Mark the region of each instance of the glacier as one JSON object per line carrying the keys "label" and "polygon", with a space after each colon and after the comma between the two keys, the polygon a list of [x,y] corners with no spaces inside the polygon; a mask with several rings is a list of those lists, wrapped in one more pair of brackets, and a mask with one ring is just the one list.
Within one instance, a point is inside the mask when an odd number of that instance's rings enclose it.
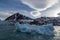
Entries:
{"label": "glacier", "polygon": [[15,24],[16,30],[23,32],[28,32],[34,34],[36,33],[37,34],[49,35],[50,36],[54,34],[54,28],[52,24],[40,25],[32,25],[25,23],[27,24],[19,24],[19,22],[18,22]]}

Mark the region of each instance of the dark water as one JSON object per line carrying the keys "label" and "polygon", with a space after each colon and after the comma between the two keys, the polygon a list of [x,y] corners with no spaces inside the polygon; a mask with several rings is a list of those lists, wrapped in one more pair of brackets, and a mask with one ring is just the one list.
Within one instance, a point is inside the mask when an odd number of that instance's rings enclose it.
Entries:
{"label": "dark water", "polygon": [[59,33],[60,29],[59,31],[59,26],[55,26],[54,29],[55,27],[55,32],[57,33],[53,33],[56,35],[55,36],[51,36],[43,35],[34,34],[26,33],[19,32],[15,30],[15,26],[11,25],[11,26],[6,25],[8,26],[1,25],[3,26],[0,26],[0,40],[60,40],[60,31]]}

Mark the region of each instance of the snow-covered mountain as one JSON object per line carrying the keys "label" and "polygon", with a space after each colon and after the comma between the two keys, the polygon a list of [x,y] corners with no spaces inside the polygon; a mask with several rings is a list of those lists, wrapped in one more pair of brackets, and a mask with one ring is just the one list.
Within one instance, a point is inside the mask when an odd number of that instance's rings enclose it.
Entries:
{"label": "snow-covered mountain", "polygon": [[51,24],[51,23],[56,26],[60,25],[60,18],[58,17],[40,17],[42,18],[38,18],[34,20],[39,22],[39,24]]}
{"label": "snow-covered mountain", "polygon": [[[10,21],[14,22],[15,17],[16,19],[16,20],[23,23],[24,21],[24,23],[28,22],[30,24],[41,25],[53,23],[51,24],[56,25],[60,25],[60,18],[58,17],[42,17],[35,19],[30,18],[26,16],[19,13],[16,13],[12,15],[5,19],[5,21]],[[15,16],[16,14],[16,18]]]}
{"label": "snow-covered mountain", "polygon": [[[32,19],[19,13],[16,13],[12,15],[5,19],[5,21],[14,21],[15,17],[16,19],[17,20],[23,20],[21,19],[26,20],[32,20]],[[16,18],[15,16],[16,14]]]}

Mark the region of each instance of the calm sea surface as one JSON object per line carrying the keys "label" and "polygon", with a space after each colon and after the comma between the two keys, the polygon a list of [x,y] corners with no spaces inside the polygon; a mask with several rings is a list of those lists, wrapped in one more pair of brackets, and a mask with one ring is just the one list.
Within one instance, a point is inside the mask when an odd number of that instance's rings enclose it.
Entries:
{"label": "calm sea surface", "polygon": [[56,36],[51,36],[39,35],[35,34],[37,35],[33,35],[28,33],[17,32],[15,29],[15,26],[6,26],[2,25],[1,27],[0,25],[0,40],[60,40],[60,26],[54,26],[55,31],[54,29],[55,34],[54,32],[54,35]]}

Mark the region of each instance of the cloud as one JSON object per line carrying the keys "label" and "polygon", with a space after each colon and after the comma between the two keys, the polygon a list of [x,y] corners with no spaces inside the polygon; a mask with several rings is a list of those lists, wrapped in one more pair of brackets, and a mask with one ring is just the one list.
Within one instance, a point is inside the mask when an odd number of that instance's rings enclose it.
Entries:
{"label": "cloud", "polygon": [[28,6],[23,4],[20,0],[0,0],[0,10],[26,10],[26,8],[28,12],[29,11],[34,10],[32,8],[28,7]]}
{"label": "cloud", "polygon": [[[21,0],[23,4],[24,3],[26,5],[27,5],[32,8],[38,11],[40,11],[41,15],[40,16],[44,17],[42,16],[51,17],[57,17],[59,15],[57,15],[60,11],[60,0]],[[32,12],[34,12],[33,10]]]}
{"label": "cloud", "polygon": [[2,12],[1,10],[0,15],[0,19],[2,19],[3,20],[12,15],[11,13],[3,11],[5,12]]}
{"label": "cloud", "polygon": [[[12,13],[16,13],[19,12],[21,14],[34,19],[40,16],[34,17],[35,16],[31,15],[31,11],[22,10],[18,10],[16,11],[12,11]],[[33,11],[32,10],[32,12],[33,12]],[[34,12],[35,12],[35,11],[34,10]]]}
{"label": "cloud", "polygon": [[41,13],[38,11],[32,11],[31,14],[34,18],[38,18],[41,17]]}
{"label": "cloud", "polygon": [[[37,18],[42,16],[55,17],[58,15],[56,14],[60,12],[60,0],[0,0],[0,19],[4,19],[13,14],[17,12],[19,12],[19,13],[32,18]],[[38,17],[34,17],[31,15],[31,11],[33,14],[35,12],[36,13],[40,12],[42,14],[37,16]],[[22,2],[21,3],[21,1],[22,1]],[[34,10],[33,11],[33,9],[34,9]]]}
{"label": "cloud", "polygon": [[[19,12],[19,13],[31,18],[34,19],[41,17],[41,13],[38,11],[32,11],[20,10],[21,11],[16,11],[14,12]],[[34,14],[35,14],[35,15],[34,16]]]}
{"label": "cloud", "polygon": [[21,14],[34,19],[36,18],[34,17],[30,14],[30,11],[22,10],[6,10],[4,11],[0,11],[0,19],[4,20],[8,17],[14,14],[19,12]]}
{"label": "cloud", "polygon": [[[11,15],[17,12],[18,11],[18,12],[21,12],[21,10],[24,10],[22,12],[24,12],[23,14],[25,14],[26,13],[27,16],[27,12],[25,12],[25,10],[28,11],[28,12],[32,10],[30,7],[27,6],[26,5],[22,4],[22,2],[20,0],[0,0],[0,19],[4,20],[5,19]],[[30,15],[28,14],[28,15]],[[27,10],[26,9],[27,9]]]}
{"label": "cloud", "polygon": [[42,16],[53,17],[57,17],[59,12],[60,12],[60,2],[56,3],[55,5],[44,11],[42,11]]}
{"label": "cloud", "polygon": [[22,2],[23,3],[36,10],[41,11],[45,10],[50,7],[57,3],[59,1],[57,0],[21,0]]}

